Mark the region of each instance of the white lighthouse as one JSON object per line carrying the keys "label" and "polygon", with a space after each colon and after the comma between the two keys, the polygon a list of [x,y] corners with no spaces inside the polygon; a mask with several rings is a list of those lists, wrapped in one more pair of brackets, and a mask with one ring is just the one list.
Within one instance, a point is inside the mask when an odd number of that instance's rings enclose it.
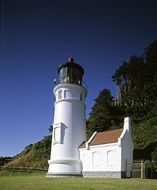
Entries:
{"label": "white lighthouse", "polygon": [[64,176],[82,176],[82,164],[80,158],[79,151],[79,147],[82,142],[86,140],[86,131],[85,108],[85,100],[87,93],[86,88],[82,84],[82,79],[84,72],[83,68],[78,64],[74,62],[73,58],[69,58],[67,62],[59,66],[58,70],[59,76],[59,80],[56,86],[54,87],[53,92],[56,100],[54,104],[55,109],[54,114],[53,132],[52,137],[51,156],[49,162],[48,160],[49,166],[47,177]]}

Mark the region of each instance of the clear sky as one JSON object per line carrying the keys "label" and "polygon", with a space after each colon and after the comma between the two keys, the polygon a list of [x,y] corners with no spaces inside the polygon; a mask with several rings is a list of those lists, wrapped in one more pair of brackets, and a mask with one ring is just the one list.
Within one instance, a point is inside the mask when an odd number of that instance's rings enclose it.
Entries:
{"label": "clear sky", "polygon": [[1,45],[0,76],[0,156],[12,156],[22,151],[25,146],[31,143],[35,143],[46,135],[48,135],[48,129],[53,120],[53,109],[54,98],[52,94],[53,84],[54,78],[57,78],[57,69],[58,65],[64,63],[69,56],[74,57],[76,63],[81,64],[85,70],[84,80],[88,86],[88,94],[86,102],[87,108],[87,117],[89,113],[96,97],[101,89],[109,88],[115,96],[115,87],[111,77],[117,68],[133,54],[140,55],[143,53],[145,47],[157,38],[157,1],[153,0],[13,0],[1,0],[1,37],[0,41]]}

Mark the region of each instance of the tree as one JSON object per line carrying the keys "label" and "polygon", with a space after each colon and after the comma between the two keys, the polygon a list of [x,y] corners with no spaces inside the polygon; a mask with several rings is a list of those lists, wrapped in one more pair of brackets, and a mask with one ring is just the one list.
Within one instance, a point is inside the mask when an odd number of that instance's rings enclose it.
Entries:
{"label": "tree", "polygon": [[53,132],[53,125],[50,125],[48,129],[50,134]]}
{"label": "tree", "polygon": [[152,159],[156,166],[157,166],[157,146],[154,151],[153,151],[151,155]]}
{"label": "tree", "polygon": [[156,40],[152,43],[145,49],[144,56],[146,64],[145,77],[145,93],[147,96],[150,103],[154,101],[155,99],[156,101],[157,87],[157,40]]}
{"label": "tree", "polygon": [[144,105],[143,89],[144,87],[144,73],[145,65],[144,60],[142,56],[140,57],[134,55],[132,56],[131,56],[128,62],[123,62],[122,67],[121,65],[117,71],[116,69],[116,71],[112,77],[113,81],[115,82],[118,87],[120,93],[119,94],[119,99],[120,104],[127,105],[125,106],[130,107],[136,105]]}
{"label": "tree", "polygon": [[144,53],[146,62],[148,64],[152,64],[157,65],[157,40],[156,40],[153,42],[146,48],[145,49]]}
{"label": "tree", "polygon": [[120,113],[117,107],[112,106],[113,100],[113,96],[112,98],[110,90],[106,89],[102,89],[104,90],[100,91],[98,96],[95,100],[95,103],[93,107],[92,106],[92,111],[88,120],[87,119],[87,123],[88,129],[87,127],[88,136],[89,136],[95,131],[100,132],[113,128],[118,124],[119,124],[120,117],[119,119],[119,113]]}

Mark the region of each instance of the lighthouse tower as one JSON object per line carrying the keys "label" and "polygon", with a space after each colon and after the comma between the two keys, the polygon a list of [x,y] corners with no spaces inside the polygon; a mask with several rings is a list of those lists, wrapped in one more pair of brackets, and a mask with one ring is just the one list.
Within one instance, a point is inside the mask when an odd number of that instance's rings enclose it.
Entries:
{"label": "lighthouse tower", "polygon": [[86,88],[82,84],[82,79],[84,72],[83,68],[78,64],[74,62],[73,58],[69,58],[67,62],[59,66],[58,70],[59,76],[59,80],[56,86],[54,87],[53,92],[56,100],[54,104],[55,109],[54,114],[54,118],[52,138],[51,155],[49,162],[49,167],[47,175],[48,177],[59,176],[82,176],[82,166],[79,153],[79,146],[82,142],[86,140],[86,131],[85,108],[85,100],[87,93]]}

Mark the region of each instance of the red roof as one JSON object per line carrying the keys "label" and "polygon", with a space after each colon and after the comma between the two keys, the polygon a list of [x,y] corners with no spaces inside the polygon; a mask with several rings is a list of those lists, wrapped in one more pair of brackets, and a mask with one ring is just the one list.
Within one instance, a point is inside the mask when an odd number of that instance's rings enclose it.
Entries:
{"label": "red roof", "polygon": [[[118,142],[118,138],[119,138],[123,130],[124,129],[117,129],[115,130],[102,132],[96,133],[96,134],[92,140],[89,144],[90,146],[97,145],[105,144],[114,143]],[[83,142],[80,146],[80,148],[85,148],[85,143],[87,142]]]}

